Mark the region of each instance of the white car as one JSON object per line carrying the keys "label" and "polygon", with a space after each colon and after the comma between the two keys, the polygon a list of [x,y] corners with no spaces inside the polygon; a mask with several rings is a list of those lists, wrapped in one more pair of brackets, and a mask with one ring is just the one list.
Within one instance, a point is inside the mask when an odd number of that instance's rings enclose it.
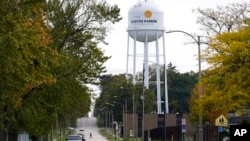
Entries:
{"label": "white car", "polygon": [[82,139],[82,141],[86,141],[85,140],[84,134],[79,133],[76,135],[80,135]]}
{"label": "white car", "polygon": [[69,135],[66,140],[69,141],[83,141],[83,139],[81,135]]}

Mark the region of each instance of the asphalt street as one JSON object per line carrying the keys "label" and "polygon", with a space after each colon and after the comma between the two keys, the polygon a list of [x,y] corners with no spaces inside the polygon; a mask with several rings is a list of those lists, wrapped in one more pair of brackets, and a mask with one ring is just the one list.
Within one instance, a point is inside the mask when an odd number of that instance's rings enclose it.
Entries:
{"label": "asphalt street", "polygon": [[[80,133],[84,134],[84,136],[86,140],[87,141],[108,141],[107,139],[100,134],[99,133],[99,128],[97,126],[97,119],[94,117],[82,117],[77,120],[77,124],[76,133]],[[91,138],[90,134],[91,132],[92,136]],[[84,131],[81,131],[82,130]]]}

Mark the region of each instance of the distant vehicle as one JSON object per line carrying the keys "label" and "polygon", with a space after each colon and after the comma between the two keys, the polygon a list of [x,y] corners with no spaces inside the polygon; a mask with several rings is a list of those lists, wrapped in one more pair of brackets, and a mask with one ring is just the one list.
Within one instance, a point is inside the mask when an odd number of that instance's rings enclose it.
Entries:
{"label": "distant vehicle", "polygon": [[69,135],[66,140],[69,141],[85,141],[84,136],[80,135]]}
{"label": "distant vehicle", "polygon": [[68,130],[74,130],[74,128],[72,127],[68,127]]}

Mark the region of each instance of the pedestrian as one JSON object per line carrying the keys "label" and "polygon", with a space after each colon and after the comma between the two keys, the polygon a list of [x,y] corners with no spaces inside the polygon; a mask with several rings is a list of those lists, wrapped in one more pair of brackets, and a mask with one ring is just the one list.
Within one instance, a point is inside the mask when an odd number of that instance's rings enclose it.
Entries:
{"label": "pedestrian", "polygon": [[90,131],[90,138],[92,138],[92,133]]}

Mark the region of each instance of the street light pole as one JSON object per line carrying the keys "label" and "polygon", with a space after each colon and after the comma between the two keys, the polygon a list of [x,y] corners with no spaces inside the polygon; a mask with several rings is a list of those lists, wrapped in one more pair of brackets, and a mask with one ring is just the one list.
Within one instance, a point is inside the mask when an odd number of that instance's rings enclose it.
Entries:
{"label": "street light pole", "polygon": [[128,130],[127,125],[128,125],[127,122],[127,99],[125,102],[125,111],[126,115],[125,120],[125,126],[126,124],[125,128],[126,126],[125,135],[126,133],[125,138],[127,141],[127,133],[128,135],[127,128]]}
{"label": "street light pole", "polygon": [[132,137],[134,141],[135,135],[135,85],[133,85],[133,102],[132,106],[133,104],[132,108],[133,107],[132,111],[133,113],[132,120],[132,124],[133,136]]}
{"label": "street light pole", "polygon": [[[135,85],[133,85],[132,100],[132,123],[133,137],[131,138],[134,138],[135,131],[134,127],[135,127],[134,123],[135,125],[135,116],[134,118],[135,114]],[[123,104],[124,108],[124,112],[123,121],[125,118],[125,123],[123,124],[123,128],[124,127],[126,127],[126,129],[124,128],[125,134],[124,133],[125,141],[128,135],[130,136],[130,133],[127,132],[128,128],[127,120],[128,116],[128,114],[127,110],[128,112],[127,108],[128,110],[127,105],[127,97],[125,100],[125,107]],[[120,89],[126,90],[125,89],[124,87],[120,87]],[[115,97],[117,97],[116,95]],[[124,125],[125,124],[125,126]]]}
{"label": "street light pole", "polygon": [[[113,122],[112,124],[113,120],[113,109],[112,109],[115,105],[110,103],[106,103],[104,104],[112,106],[111,110],[109,112],[109,123],[108,121],[109,126],[108,126],[110,134],[110,137],[112,137],[111,133],[112,134],[111,128],[112,130],[112,126]],[[110,126],[111,126],[111,127],[110,128]]]}
{"label": "street light pole", "polygon": [[[164,135],[163,133],[164,137],[164,141],[166,141],[166,112],[168,112],[168,111],[167,107],[169,107],[165,105],[168,103],[166,103],[168,98],[167,98],[165,94],[164,108],[165,106],[164,113],[164,128],[163,126],[164,130]],[[167,74],[166,69],[166,64],[164,64],[164,79],[165,91],[169,90],[165,88],[167,88],[167,79],[166,81],[167,77],[165,76],[167,76],[166,72]],[[165,93],[167,93],[166,91]]]}
{"label": "street light pole", "polygon": [[[143,84],[142,97],[142,141],[144,141],[144,124],[145,118],[144,120],[145,115],[144,117],[145,112],[145,108],[143,107],[145,107],[144,102],[145,98],[144,100],[145,96],[145,88],[143,87],[145,87]],[[143,83],[144,85],[145,72],[144,74],[145,68],[144,69],[145,65],[144,63],[146,62],[143,62]]]}
{"label": "street light pole", "polygon": [[[199,108],[200,106],[199,115],[199,141],[203,141],[203,126],[202,119],[203,121],[202,116],[201,102],[199,102]],[[201,79],[201,57],[200,53],[201,55],[200,50],[200,36],[198,36],[198,43],[197,41],[198,47],[198,53],[199,69],[199,82]],[[202,93],[202,91],[201,86],[198,86],[198,88],[199,100],[200,100]]]}
{"label": "street light pole", "polygon": [[[184,31],[178,30],[171,30],[164,33],[167,33],[180,32],[185,34],[191,37],[195,42],[198,46],[198,63],[199,67],[198,70],[199,68],[198,72],[199,70],[199,74],[198,78],[200,82],[201,78],[201,57],[200,46],[201,42],[200,40],[200,36],[197,37],[197,39],[192,35]],[[198,136],[199,136],[198,140],[201,141],[203,141],[203,123],[202,114],[201,103],[199,102],[199,108],[200,106],[199,115],[199,130],[198,128],[199,133]],[[201,86],[199,86],[198,89],[199,100],[200,102],[200,100],[202,93]]]}
{"label": "street light pole", "polygon": [[[124,111],[125,107],[124,109],[124,104],[122,104],[118,102],[113,101],[114,104],[116,105],[117,104],[121,106],[122,108],[122,121],[123,125],[124,125],[123,121],[124,123]],[[115,141],[116,139],[117,131],[115,129]],[[113,96],[116,97],[118,96]],[[119,121],[118,119],[117,121]],[[125,126],[123,126],[123,127],[124,127]]]}

